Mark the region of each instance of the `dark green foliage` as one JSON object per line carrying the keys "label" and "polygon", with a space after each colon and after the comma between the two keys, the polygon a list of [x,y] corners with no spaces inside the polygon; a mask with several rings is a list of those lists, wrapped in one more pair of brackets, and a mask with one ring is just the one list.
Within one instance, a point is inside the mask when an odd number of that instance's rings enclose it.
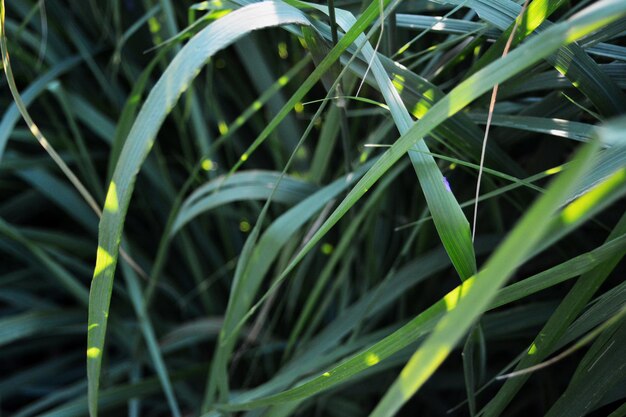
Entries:
{"label": "dark green foliage", "polygon": [[[306,3],[298,1],[214,0],[201,2],[162,0],[69,1],[15,0],[2,3],[3,65],[0,140],[0,414],[19,416],[368,416],[416,415],[525,416],[622,416],[626,399],[626,284],[624,280],[626,161],[626,5],[623,0],[580,1],[534,0],[525,7],[511,0],[437,0]],[[475,240],[471,228],[477,177],[483,171]],[[500,88],[492,117],[488,100],[495,86]],[[491,127],[481,166],[484,129],[490,119]]]}

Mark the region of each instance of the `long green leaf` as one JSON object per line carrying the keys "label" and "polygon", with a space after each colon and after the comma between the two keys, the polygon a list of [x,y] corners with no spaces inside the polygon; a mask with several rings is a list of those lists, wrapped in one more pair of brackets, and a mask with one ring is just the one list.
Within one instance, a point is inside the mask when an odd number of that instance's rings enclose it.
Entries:
{"label": "long green leaf", "polygon": [[95,270],[90,293],[89,326],[87,356],[87,365],[89,384],[89,406],[91,417],[97,417],[98,391],[103,349],[114,274],[125,215],[127,211],[136,176],[156,137],[159,128],[166,116],[209,58],[218,51],[252,30],[285,24],[301,23],[306,25],[306,20],[301,13],[294,8],[273,2],[263,2],[234,12],[217,21],[196,35],[175,57],[150,93],[141,109],[125,143],[108,189],[103,215],[100,224],[99,243]]}

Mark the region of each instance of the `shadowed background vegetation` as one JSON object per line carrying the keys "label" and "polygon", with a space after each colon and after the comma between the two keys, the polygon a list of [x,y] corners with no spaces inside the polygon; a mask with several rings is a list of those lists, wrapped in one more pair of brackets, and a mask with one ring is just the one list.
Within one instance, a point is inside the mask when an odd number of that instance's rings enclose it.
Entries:
{"label": "shadowed background vegetation", "polygon": [[[621,259],[626,252],[626,3],[622,0],[492,0],[391,0],[322,2],[234,0],[190,1],[154,0],[65,1],[13,0],[2,4],[3,77],[0,86],[0,414],[15,416],[395,416],[626,416],[626,269]],[[480,175],[480,195],[474,223],[475,194]]]}

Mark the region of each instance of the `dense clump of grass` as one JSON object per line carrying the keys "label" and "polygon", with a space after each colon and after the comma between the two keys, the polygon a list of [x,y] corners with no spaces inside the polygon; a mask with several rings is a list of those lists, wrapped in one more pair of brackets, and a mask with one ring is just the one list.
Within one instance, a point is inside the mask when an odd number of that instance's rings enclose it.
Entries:
{"label": "dense clump of grass", "polygon": [[19,416],[143,415],[202,416],[390,416],[394,415],[547,416],[626,415],[626,285],[622,260],[626,250],[626,91],[626,3],[619,0],[582,1],[442,0],[305,3],[296,0],[179,2],[163,0],[93,2],[20,0],[2,4],[3,112],[0,122],[0,352],[1,358],[0,413]]}

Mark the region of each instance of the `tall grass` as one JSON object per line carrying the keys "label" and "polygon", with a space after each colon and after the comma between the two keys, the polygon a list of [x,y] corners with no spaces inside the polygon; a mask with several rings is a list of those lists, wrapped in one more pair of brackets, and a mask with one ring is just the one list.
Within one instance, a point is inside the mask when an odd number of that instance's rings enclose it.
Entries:
{"label": "tall grass", "polygon": [[626,415],[626,289],[622,259],[626,251],[626,138],[626,4],[621,0],[580,1],[442,0],[305,3],[297,0],[174,2],[168,0],[88,1],[2,1],[3,113],[0,123],[0,354],[2,358],[0,413],[18,416],[146,415],[197,416],[391,416],[396,415],[547,416]]}

